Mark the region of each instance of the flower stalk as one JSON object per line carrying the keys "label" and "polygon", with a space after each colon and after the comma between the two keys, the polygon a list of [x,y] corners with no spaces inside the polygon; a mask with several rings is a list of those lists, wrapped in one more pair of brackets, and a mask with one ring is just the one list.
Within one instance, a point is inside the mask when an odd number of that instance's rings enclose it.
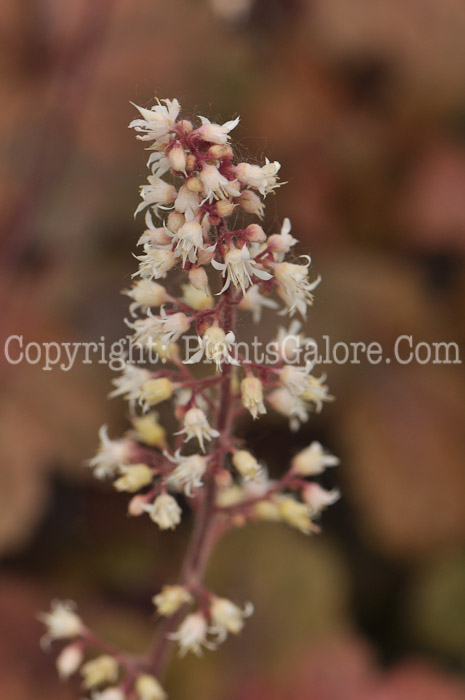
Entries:
{"label": "flower stalk", "polygon": [[[149,516],[162,531],[174,529],[182,519],[185,501],[194,513],[193,530],[178,580],[153,596],[159,619],[151,648],[141,657],[130,656],[102,640],[82,622],[71,603],[55,602],[51,611],[40,616],[47,628],[44,643],[67,640],[57,663],[60,674],[68,676],[79,670],[92,700],[165,700],[168,696],[160,683],[175,641],[182,655],[215,648],[231,634],[239,634],[253,609],[250,602],[241,606],[207,589],[203,579],[212,552],[220,537],[230,529],[257,521],[280,521],[309,535],[320,530],[313,520],[340,495],[308,480],[339,461],[315,442],[292,458],[290,468],[276,481],[270,479],[265,466],[235,435],[235,421],[246,413],[255,421],[272,409],[288,418],[292,431],[330,399],[323,377],[314,377],[311,363],[299,368],[287,363],[282,347],[287,334],[300,332],[300,322],[277,328],[276,357],[270,365],[250,361],[235,349],[237,314],[247,314],[258,324],[264,310],[305,318],[320,278],[309,281],[310,257],[285,261],[298,241],[290,235],[291,223],[285,218],[281,231],[267,236],[261,225],[267,196],[279,187],[279,163],[266,160],[264,165],[237,162],[229,137],[239,118],[218,125],[201,116],[199,127],[181,118],[178,100],[163,100],[149,109],[137,107],[140,114],[130,125],[148,146],[150,176],[140,190],[142,200],[135,213],[145,212],[146,229],[139,240],[142,252],[132,288],[123,292],[130,298],[128,326],[134,331],[133,342],[147,353],[147,361],[141,366],[127,362],[112,394],[128,400],[132,427],[121,439],[111,439],[106,427],[101,428],[99,450],[89,463],[97,478],[111,480],[116,491],[132,493],[127,512],[134,517]],[[192,357],[183,357],[178,343],[189,333],[195,333],[199,346]],[[180,428],[168,437],[161,420],[170,404]],[[162,281],[172,273],[186,277],[179,293],[174,286],[167,290]],[[197,377],[196,367],[205,362],[214,371]],[[150,364],[154,352],[161,364]]]}

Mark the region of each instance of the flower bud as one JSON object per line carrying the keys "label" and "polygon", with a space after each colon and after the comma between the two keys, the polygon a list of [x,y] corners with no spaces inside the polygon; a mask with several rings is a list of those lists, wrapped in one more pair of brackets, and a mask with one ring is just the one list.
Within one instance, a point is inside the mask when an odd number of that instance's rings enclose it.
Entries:
{"label": "flower bud", "polygon": [[313,524],[310,519],[308,508],[305,504],[299,502],[290,497],[288,498],[284,498],[279,504],[279,511],[282,518],[287,524],[299,530],[304,534],[309,534],[317,529]]}
{"label": "flower bud", "polygon": [[147,497],[143,495],[137,495],[132,497],[128,505],[128,515],[133,517],[137,517],[142,515],[145,511],[145,507],[147,502]]}
{"label": "flower bud", "polygon": [[168,159],[171,167],[174,171],[179,172],[185,172],[186,164],[186,155],[184,150],[181,146],[177,145],[170,150],[168,155]]}
{"label": "flower bud", "polygon": [[250,190],[246,190],[241,193],[239,200],[239,204],[244,211],[249,214],[256,215],[260,218],[262,218],[264,214],[264,205],[261,199],[257,194]]}
{"label": "flower bud", "polygon": [[266,414],[266,409],[263,400],[263,390],[261,381],[255,377],[247,377],[242,380],[241,384],[242,404],[251,414],[255,421],[259,414]]}
{"label": "flower bud", "polygon": [[196,177],[192,177],[187,180],[185,184],[188,190],[195,193],[200,193],[202,190],[202,184],[200,180]]}
{"label": "flower bud", "polygon": [[193,286],[197,290],[201,290],[204,294],[208,294],[208,277],[206,272],[203,267],[193,267],[188,273],[188,277],[189,281]]}
{"label": "flower bud", "polygon": [[192,132],[193,128],[192,124],[190,121],[186,120],[181,120],[178,124],[179,127],[183,130],[185,134],[189,134]]}
{"label": "flower bud", "polygon": [[162,591],[153,597],[152,601],[156,607],[160,616],[170,616],[177,612],[183,605],[193,603],[193,598],[187,589],[179,585],[164,585]]}
{"label": "flower bud", "polygon": [[61,679],[66,680],[78,670],[82,663],[84,657],[81,645],[75,644],[64,647],[58,656],[56,662],[57,671]]}
{"label": "flower bud", "polygon": [[240,474],[245,480],[256,479],[260,473],[260,466],[254,456],[246,450],[239,450],[232,456],[232,462],[234,466]]}
{"label": "flower bud", "polygon": [[117,662],[112,656],[106,654],[98,657],[84,664],[81,669],[84,680],[83,684],[86,689],[90,689],[105,683],[111,683],[116,681],[118,676],[119,670]]}
{"label": "flower bud", "polygon": [[257,502],[253,508],[254,515],[260,520],[275,522],[282,520],[279,506],[276,502],[267,500]]}
{"label": "flower bud", "polygon": [[329,491],[325,490],[318,483],[309,483],[302,491],[302,496],[303,500],[309,507],[313,516],[318,515],[323,509],[339,500],[340,496],[340,492],[336,489]]}
{"label": "flower bud", "polygon": [[169,379],[165,378],[159,378],[157,379],[150,379],[143,384],[141,394],[141,400],[147,404],[152,406],[168,399],[172,396],[173,390],[173,385]]}
{"label": "flower bud", "polygon": [[[184,215],[175,211],[169,213],[167,220],[167,228],[173,233],[177,233],[180,228],[185,224],[185,219]],[[167,242],[171,244],[172,240],[165,232],[165,234],[168,240]]]}
{"label": "flower bud", "polygon": [[133,435],[134,439],[144,443],[152,447],[163,447],[166,442],[166,431],[160,424],[158,421],[158,415],[155,413],[150,413],[145,415],[132,418],[132,423],[135,429]]}
{"label": "flower bud", "polygon": [[210,292],[206,293],[203,291],[197,289],[191,284],[186,285],[182,285],[183,297],[185,303],[197,311],[207,310],[213,308],[214,302]]}
{"label": "flower bud", "polygon": [[124,474],[114,482],[114,486],[117,491],[131,492],[135,492],[151,483],[153,477],[151,469],[145,464],[136,464],[128,466],[121,466],[120,469]]}
{"label": "flower bud", "polygon": [[191,171],[195,169],[196,165],[196,159],[194,155],[190,154],[187,156],[186,163],[186,170],[190,172]]}
{"label": "flower bud", "polygon": [[155,677],[147,674],[145,674],[138,677],[135,684],[135,689],[138,696],[139,700],[166,700],[168,696],[167,695],[158,681]]}
{"label": "flower bud", "polygon": [[250,224],[245,230],[245,234],[248,241],[259,243],[266,241],[266,236],[265,232],[261,226],[257,224]]}
{"label": "flower bud", "polygon": [[314,441],[306,448],[297,454],[293,459],[291,463],[293,472],[302,476],[312,476],[320,474],[328,467],[336,466],[340,463],[338,458],[325,452],[319,442]]}
{"label": "flower bud", "polygon": [[214,206],[214,210],[219,218],[225,218],[231,215],[237,205],[235,203],[225,199],[222,200],[218,200]]}
{"label": "flower bud", "polygon": [[149,515],[152,520],[158,525],[161,530],[173,529],[178,525],[181,520],[181,515],[182,511],[177,502],[173,497],[166,493],[161,493],[152,504],[148,504],[143,508]]}
{"label": "flower bud", "polygon": [[213,258],[216,252],[200,249],[198,253],[198,256],[197,261],[199,265],[206,265],[210,263]]}

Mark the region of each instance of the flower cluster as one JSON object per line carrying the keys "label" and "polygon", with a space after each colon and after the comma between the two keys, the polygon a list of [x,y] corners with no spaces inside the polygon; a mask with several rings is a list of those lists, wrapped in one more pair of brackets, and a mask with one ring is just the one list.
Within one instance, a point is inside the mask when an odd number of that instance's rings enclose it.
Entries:
{"label": "flower cluster", "polygon": [[[315,522],[322,510],[340,497],[310,479],[339,462],[316,442],[292,457],[290,467],[278,481],[269,478],[265,465],[234,436],[234,421],[244,413],[257,420],[271,409],[287,417],[293,431],[330,398],[324,377],[315,377],[312,366],[286,365],[284,352],[278,352],[274,366],[252,363],[234,351],[236,314],[244,314],[258,324],[265,308],[304,319],[320,278],[310,280],[310,257],[296,258],[290,220],[285,218],[279,233],[266,234],[260,223],[264,216],[266,197],[278,189],[280,163],[267,160],[262,165],[236,161],[229,134],[239,124],[239,118],[218,125],[201,116],[197,125],[181,117],[178,100],[164,100],[149,108],[136,107],[140,116],[129,124],[148,148],[148,180],[140,189],[141,201],[135,213],[144,212],[146,229],[139,238],[138,268],[131,288],[123,291],[130,299],[128,326],[134,331],[133,343],[162,357],[163,368],[127,363],[120,377],[115,379],[112,395],[128,400],[131,427],[122,438],[111,439],[105,426],[100,431],[100,446],[89,464],[97,478],[111,480],[116,491],[131,493],[127,512],[132,516],[148,516],[162,530],[172,530],[180,524],[186,502],[196,513],[193,536],[178,583],[165,586],[153,599],[159,617],[165,619],[152,653],[139,661],[111,648],[87,629],[68,603],[59,603],[41,617],[48,630],[45,640],[70,639],[58,658],[58,671],[64,678],[81,669],[85,689],[100,700],[119,700],[126,697],[153,700],[167,697],[158,680],[162,652],[172,640],[178,643],[181,655],[214,648],[230,634],[238,634],[252,611],[251,603],[243,607],[206,589],[201,580],[210,551],[220,535],[232,527],[256,520],[282,521],[306,534],[319,531]],[[153,407],[170,402],[179,427],[170,437]],[[188,361],[182,361],[178,340],[189,331],[198,335],[198,349]],[[172,270],[186,276],[178,291],[161,283]],[[204,359],[215,365],[212,374],[198,378],[193,367]],[[90,647],[101,647],[102,655],[84,661]],[[286,329],[278,328],[276,342],[281,349]],[[301,328],[294,319],[290,331]]]}

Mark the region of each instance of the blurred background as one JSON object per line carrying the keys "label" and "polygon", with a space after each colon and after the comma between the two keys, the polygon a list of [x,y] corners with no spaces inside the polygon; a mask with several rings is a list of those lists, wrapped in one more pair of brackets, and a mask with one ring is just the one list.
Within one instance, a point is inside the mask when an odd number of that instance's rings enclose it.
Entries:
{"label": "blurred background", "polygon": [[[131,254],[142,225],[131,217],[146,175],[144,152],[126,126],[135,113],[128,101],[144,105],[156,97],[179,97],[185,113],[225,120],[240,113],[242,123],[234,133],[243,154],[280,160],[287,185],[267,200],[266,230],[278,231],[282,217],[290,215],[301,252],[312,254],[314,269],[324,277],[307,325],[309,335],[329,334],[334,341],[379,341],[388,351],[403,332],[418,341],[454,341],[463,346],[465,298],[465,5],[462,0],[85,0],[24,0],[3,3],[0,10],[1,130],[2,157],[0,282],[2,335],[21,334],[26,342],[112,340],[123,335],[127,300],[119,294],[135,267]],[[342,458],[326,485],[339,485],[344,498],[323,516],[324,534],[310,540],[281,526],[255,526],[229,535],[212,561],[208,581],[221,595],[255,602],[256,612],[242,635],[203,659],[174,660],[166,680],[171,697],[210,700],[453,700],[464,697],[465,645],[465,402],[463,365],[359,365],[329,366],[327,379],[336,398],[295,437],[275,415],[240,429],[276,475],[295,451],[317,438]],[[125,497],[94,481],[81,463],[95,452],[97,428],[106,421],[113,436],[127,427],[123,402],[106,402],[112,374],[105,365],[76,365],[71,372],[43,372],[38,365],[7,365],[2,352],[0,444],[0,696],[6,700],[68,700],[79,697],[78,685],[58,683],[51,656],[38,650],[41,629],[33,615],[54,597],[78,599],[83,616],[104,636],[131,649],[142,651],[152,631],[150,596],[175,576],[190,527],[188,517],[175,533],[161,536],[148,519],[127,520]]]}

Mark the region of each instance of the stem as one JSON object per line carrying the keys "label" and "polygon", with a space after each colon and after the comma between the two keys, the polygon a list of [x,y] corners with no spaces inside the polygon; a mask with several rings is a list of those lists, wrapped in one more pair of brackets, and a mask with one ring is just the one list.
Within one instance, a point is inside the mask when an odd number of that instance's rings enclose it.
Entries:
{"label": "stem", "polygon": [[[224,452],[221,448],[224,440],[228,437],[233,417],[233,407],[234,403],[231,399],[231,381],[232,365],[224,364],[221,380],[221,394],[218,412],[218,418],[216,427],[220,434],[218,441],[218,458],[213,460],[205,479],[203,498],[195,515],[195,524],[191,540],[184,561],[178,583],[184,586],[196,586],[200,584],[214,546],[223,530],[218,524],[218,516],[215,511],[215,500],[216,494],[215,471],[222,465],[224,458]],[[176,629],[183,612],[183,610],[163,620],[159,627],[149,657],[148,665],[151,672],[160,679],[169,660],[172,648],[172,641],[166,636]],[[231,303],[231,293],[229,289],[225,293],[222,312],[222,326],[225,331],[234,330],[235,320],[235,305]]]}

